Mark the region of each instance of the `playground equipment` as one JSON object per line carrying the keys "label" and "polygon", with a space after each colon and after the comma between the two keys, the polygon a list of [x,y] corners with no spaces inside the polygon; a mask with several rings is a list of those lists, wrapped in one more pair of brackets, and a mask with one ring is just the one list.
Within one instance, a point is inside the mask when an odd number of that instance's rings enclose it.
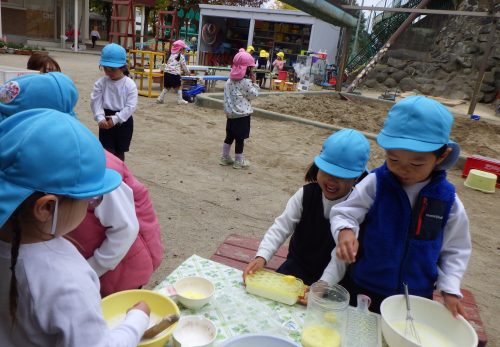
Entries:
{"label": "playground equipment", "polygon": [[135,32],[134,6],[132,0],[113,0],[112,5],[112,12],[109,36],[109,43],[115,42],[117,43],[126,49],[129,47],[135,48],[136,35]]}
{"label": "playground equipment", "polygon": [[[138,94],[142,96],[151,97],[157,97],[160,93],[163,87],[163,71],[159,68],[165,59],[166,53],[164,52],[150,51],[146,51],[131,49],[129,52],[129,61],[131,56],[137,60],[130,72],[134,80],[139,79]],[[155,79],[160,80],[160,86],[159,91],[153,91],[153,84]],[[147,79],[147,89],[144,88],[144,79]]]}
{"label": "playground equipment", "polygon": [[165,52],[166,51],[165,46],[168,42],[168,51],[170,51],[171,43],[178,39],[178,26],[179,22],[178,20],[177,11],[159,11],[158,17],[157,28],[157,32],[155,38],[155,45],[154,50],[158,52],[158,43],[161,42],[161,50]]}

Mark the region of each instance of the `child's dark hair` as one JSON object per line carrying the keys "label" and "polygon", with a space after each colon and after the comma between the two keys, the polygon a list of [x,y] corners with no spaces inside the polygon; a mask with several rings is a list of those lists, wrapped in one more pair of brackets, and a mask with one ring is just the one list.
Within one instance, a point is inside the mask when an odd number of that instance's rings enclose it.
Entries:
{"label": "child's dark hair", "polygon": [[[317,182],[317,177],[319,170],[318,166],[313,162],[314,163],[311,163],[307,170],[304,178],[306,182],[313,183]],[[367,176],[369,172],[365,171],[356,179],[355,183],[356,183],[360,182],[363,178]]]}
{"label": "child's dark hair", "polygon": [[43,73],[52,72],[47,70],[47,65],[52,65],[58,73],[62,71],[58,63],[51,57],[47,54],[44,53],[34,52],[30,57],[27,63],[27,69],[39,71]]}
{"label": "child's dark hair", "polygon": [[434,151],[433,152],[434,155],[438,158],[440,158],[446,151],[448,147],[448,145],[446,144],[444,145],[438,149]]}
{"label": "child's dark hair", "polygon": [[10,224],[10,232],[12,236],[11,247],[11,263],[10,267],[11,273],[11,278],[9,294],[9,313],[14,325],[16,322],[16,314],[18,303],[18,294],[16,273],[15,269],[17,262],[21,240],[21,221],[26,222],[34,217],[30,214],[37,199],[44,195],[43,193],[37,192],[27,198],[14,212],[10,217],[7,223]]}
{"label": "child's dark hair", "polygon": [[129,70],[127,65],[125,65],[120,68],[122,71],[124,75],[128,77],[130,74]]}

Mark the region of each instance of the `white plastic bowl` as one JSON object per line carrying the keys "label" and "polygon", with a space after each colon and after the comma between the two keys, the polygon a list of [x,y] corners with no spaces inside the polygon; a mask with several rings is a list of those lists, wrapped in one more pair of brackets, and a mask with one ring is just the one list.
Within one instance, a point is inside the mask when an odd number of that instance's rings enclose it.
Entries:
{"label": "white plastic bowl", "polygon": [[173,285],[177,293],[177,297],[178,301],[188,308],[193,309],[198,309],[209,303],[214,294],[215,290],[214,286],[211,281],[205,278],[201,277],[186,277],[179,280]]}
{"label": "white plastic bowl", "polygon": [[382,333],[389,347],[432,347],[436,346],[445,347],[476,347],[478,343],[478,338],[476,332],[472,327],[464,318],[460,316],[456,319],[452,315],[441,303],[424,298],[410,295],[411,310],[417,330],[421,339],[422,345],[416,344],[404,336],[404,332],[406,319],[406,306],[404,294],[387,297],[381,304],[382,328]]}
{"label": "white plastic bowl", "polygon": [[223,342],[220,347],[279,347],[300,347],[300,345],[287,339],[275,336],[264,334],[245,334],[247,335],[238,336],[227,340]]}
{"label": "white plastic bowl", "polygon": [[217,328],[210,320],[202,316],[182,316],[173,332],[173,337],[174,347],[208,347],[213,346],[213,342],[215,341],[217,334]]}

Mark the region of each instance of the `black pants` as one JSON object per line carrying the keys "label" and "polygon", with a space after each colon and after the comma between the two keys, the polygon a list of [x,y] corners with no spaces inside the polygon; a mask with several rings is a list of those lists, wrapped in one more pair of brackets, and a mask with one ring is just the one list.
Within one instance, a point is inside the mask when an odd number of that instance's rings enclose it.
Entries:
{"label": "black pants", "polygon": [[[109,129],[103,129],[99,128],[99,139],[103,147],[110,152],[115,155],[123,161],[125,157],[125,152],[128,152],[132,137],[133,133],[133,117],[131,116],[127,121],[123,123],[119,123],[115,125]],[[115,114],[118,111],[114,111],[105,109],[105,114],[107,117]]]}
{"label": "black pants", "polygon": [[96,47],[95,46],[96,40],[97,42],[97,36],[93,36],[91,37],[92,43],[92,48]]}

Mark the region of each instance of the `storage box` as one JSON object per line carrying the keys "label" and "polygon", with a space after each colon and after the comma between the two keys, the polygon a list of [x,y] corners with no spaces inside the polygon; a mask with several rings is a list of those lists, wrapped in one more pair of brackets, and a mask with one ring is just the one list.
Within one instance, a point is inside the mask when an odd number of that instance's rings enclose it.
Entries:
{"label": "storage box", "polygon": [[0,66],[0,84],[3,84],[9,80],[15,77],[28,74],[34,74],[39,73],[39,71],[31,70],[20,68],[5,66]]}
{"label": "storage box", "polygon": [[497,179],[496,188],[500,188],[500,160],[495,159],[477,155],[475,155],[467,158],[463,168],[462,177],[467,177],[471,169],[476,169],[488,172],[497,175]]}

